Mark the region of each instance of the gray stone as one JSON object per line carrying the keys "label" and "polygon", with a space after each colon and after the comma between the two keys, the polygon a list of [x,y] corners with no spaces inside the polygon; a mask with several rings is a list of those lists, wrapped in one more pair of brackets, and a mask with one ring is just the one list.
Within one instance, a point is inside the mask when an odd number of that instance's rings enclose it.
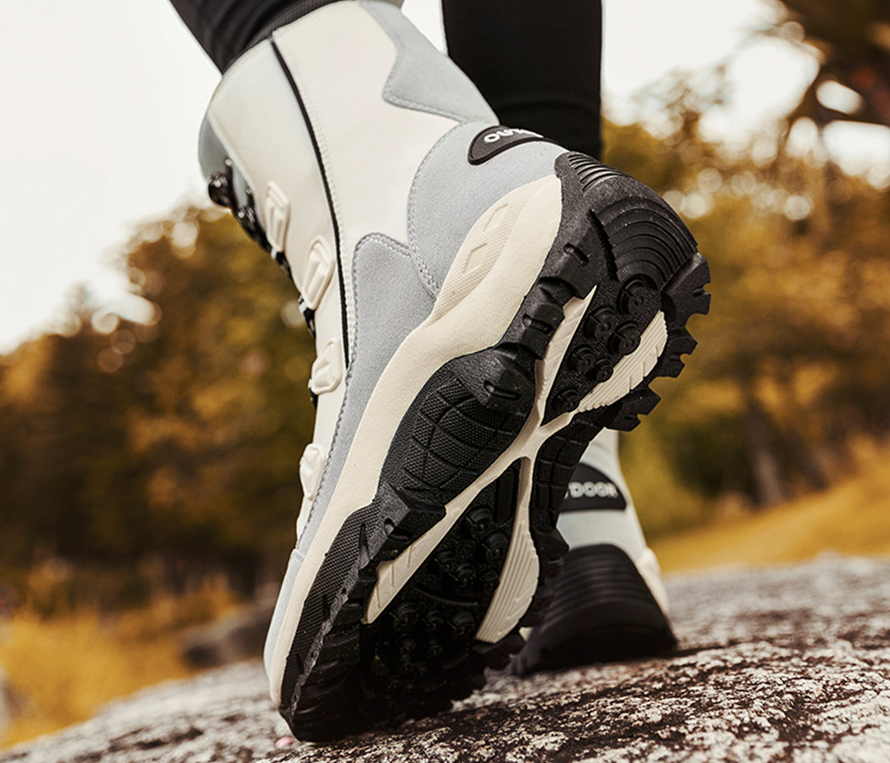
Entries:
{"label": "gray stone", "polygon": [[206,625],[195,626],[187,630],[181,637],[181,653],[184,659],[190,666],[200,668],[218,667],[257,656],[262,654],[267,628],[272,616],[275,600],[266,598]]}
{"label": "gray stone", "polygon": [[670,658],[600,666],[522,680],[505,674],[495,675],[487,688],[440,716],[322,746],[294,742],[281,750],[277,745],[291,742],[269,702],[260,663],[248,662],[213,671],[193,680],[162,685],[107,707],[91,721],[9,751],[1,760],[31,763],[253,761],[458,762],[689,761],[887,763],[890,753],[890,561],[824,558],[809,564],[758,571],[741,571],[669,580],[680,651]]}

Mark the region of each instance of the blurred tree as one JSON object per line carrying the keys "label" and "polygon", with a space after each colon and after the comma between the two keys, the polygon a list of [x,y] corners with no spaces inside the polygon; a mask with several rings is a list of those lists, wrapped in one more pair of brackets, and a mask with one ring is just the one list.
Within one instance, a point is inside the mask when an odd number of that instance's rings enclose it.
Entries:
{"label": "blurred tree", "polygon": [[[803,117],[812,119],[820,128],[835,120],[850,120],[890,126],[890,4],[884,0],[780,0],[788,12],[773,32],[789,40],[801,39],[819,51],[820,63],[817,74],[788,118],[790,124]],[[856,95],[849,107],[840,108],[836,101],[833,105],[828,86],[832,84],[843,86]]]}
{"label": "blurred tree", "polygon": [[223,556],[242,586],[251,588],[261,563],[282,564],[293,541],[293,525],[301,497],[297,477],[300,454],[311,436],[314,415],[306,388],[314,349],[307,331],[299,323],[293,287],[267,255],[246,239],[233,221],[214,212],[188,209],[163,226],[163,236],[138,242],[127,257],[127,271],[137,293],[152,303],[156,323],[148,328],[149,341],[133,359],[134,381],[151,401],[130,418],[132,445],[142,461],[153,522],[164,529],[166,551],[190,559],[206,557],[208,548]]}
{"label": "blurred tree", "polygon": [[[225,568],[245,591],[260,577],[278,578],[294,538],[293,525],[301,498],[297,473],[301,451],[311,437],[314,413],[306,390],[314,348],[296,307],[296,292],[271,259],[246,238],[230,216],[189,207],[141,229],[122,253],[120,264],[148,308],[143,323],[127,322],[81,295],[71,304],[70,330],[28,343],[0,361],[0,479],[2,490],[0,564],[25,567],[54,556],[120,571],[161,556],[171,585],[181,586],[203,571]],[[720,100],[720,89],[703,95],[676,78],[665,89],[665,120],[658,138],[639,125],[608,125],[607,160],[658,189],[687,219],[712,267],[712,314],[692,327],[701,344],[680,381],[658,385],[668,399],[629,441],[629,461],[647,467],[649,477],[632,474],[635,496],[650,530],[701,518],[695,504],[734,494],[763,505],[832,480],[850,442],[861,436],[885,437],[890,430],[886,380],[890,377],[890,257],[890,197],[862,180],[836,172],[828,177],[814,159],[777,154],[755,162],[753,151],[729,151],[703,140],[698,129],[702,111]]]}
{"label": "blurred tree", "polygon": [[659,429],[663,448],[670,450],[682,484],[713,494],[741,492],[760,504],[773,503],[797,490],[824,487],[850,439],[860,433],[882,437],[890,428],[890,414],[885,403],[890,357],[879,349],[890,344],[890,292],[880,286],[890,274],[890,198],[864,181],[836,172],[827,178],[816,160],[778,154],[756,163],[750,151],[728,152],[706,142],[698,134],[698,102],[686,100],[682,83],[674,83],[664,107],[673,129],[658,140],[636,125],[609,127],[606,160],[651,184],[682,212],[712,266],[712,314],[692,330],[701,343],[681,381],[658,388],[672,400],[643,425]]}
{"label": "blurred tree", "polygon": [[142,324],[124,321],[103,309],[89,308],[83,299],[71,306],[73,331],[68,336],[50,335],[23,346],[0,365],[0,419],[5,435],[0,446],[0,481],[3,485],[3,531],[0,536],[4,559],[24,565],[49,557],[130,565],[151,553],[166,558],[170,582],[182,586],[191,572],[224,566],[237,587],[250,591],[260,573],[277,576],[293,542],[293,526],[301,498],[297,474],[300,453],[310,438],[314,413],[306,390],[314,345],[299,318],[293,287],[266,255],[244,237],[234,221],[209,210],[185,209],[169,221],[148,226],[135,237],[122,260],[136,293],[150,302],[152,319]]}

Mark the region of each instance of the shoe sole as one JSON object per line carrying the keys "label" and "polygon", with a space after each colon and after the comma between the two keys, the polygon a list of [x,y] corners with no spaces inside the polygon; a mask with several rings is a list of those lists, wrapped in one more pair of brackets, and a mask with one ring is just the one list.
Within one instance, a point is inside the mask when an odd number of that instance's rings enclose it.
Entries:
{"label": "shoe sole", "polygon": [[634,562],[623,550],[611,544],[598,544],[569,551],[564,560],[563,572],[553,583],[553,601],[548,608],[545,621],[531,633],[524,648],[513,660],[512,671],[518,675],[528,675],[535,672],[563,670],[598,663],[662,655],[674,650],[677,643],[669,622]]}
{"label": "shoe sole", "polygon": [[[324,741],[373,726],[436,713],[483,685],[485,667],[504,668],[524,643],[518,628],[539,623],[551,595],[546,580],[559,573],[566,547],[556,529],[556,514],[574,469],[589,441],[604,427],[629,429],[659,401],[648,385],[657,376],[677,376],[695,343],[684,327],[690,315],[708,311],[708,269],[690,233],[661,197],[631,178],[581,154],[563,154],[555,163],[562,189],[562,221],[541,271],[497,345],[449,361],[431,376],[405,412],[385,460],[373,502],[351,513],[337,532],[306,596],[285,664],[279,709],[299,739]],[[383,578],[395,578],[404,573],[381,605]]]}

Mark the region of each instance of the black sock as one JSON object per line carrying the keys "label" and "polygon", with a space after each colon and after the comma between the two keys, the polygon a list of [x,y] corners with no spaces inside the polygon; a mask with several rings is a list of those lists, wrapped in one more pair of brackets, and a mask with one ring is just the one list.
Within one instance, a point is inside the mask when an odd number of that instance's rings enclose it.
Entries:
{"label": "black sock", "polygon": [[599,157],[601,149],[601,128],[600,69],[602,25],[600,0],[442,0],[449,55],[473,81],[505,125],[530,129],[541,133],[570,149]]}

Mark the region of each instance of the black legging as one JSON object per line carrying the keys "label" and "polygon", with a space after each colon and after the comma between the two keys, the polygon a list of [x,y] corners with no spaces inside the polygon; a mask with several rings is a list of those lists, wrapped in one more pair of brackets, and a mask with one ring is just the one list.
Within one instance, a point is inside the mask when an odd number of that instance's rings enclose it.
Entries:
{"label": "black legging", "polygon": [[[448,53],[477,86],[504,124],[536,130],[568,148],[599,156],[601,148],[600,106],[601,0],[442,0]],[[249,47],[279,27],[332,0],[172,0],[175,9],[221,71]]]}

